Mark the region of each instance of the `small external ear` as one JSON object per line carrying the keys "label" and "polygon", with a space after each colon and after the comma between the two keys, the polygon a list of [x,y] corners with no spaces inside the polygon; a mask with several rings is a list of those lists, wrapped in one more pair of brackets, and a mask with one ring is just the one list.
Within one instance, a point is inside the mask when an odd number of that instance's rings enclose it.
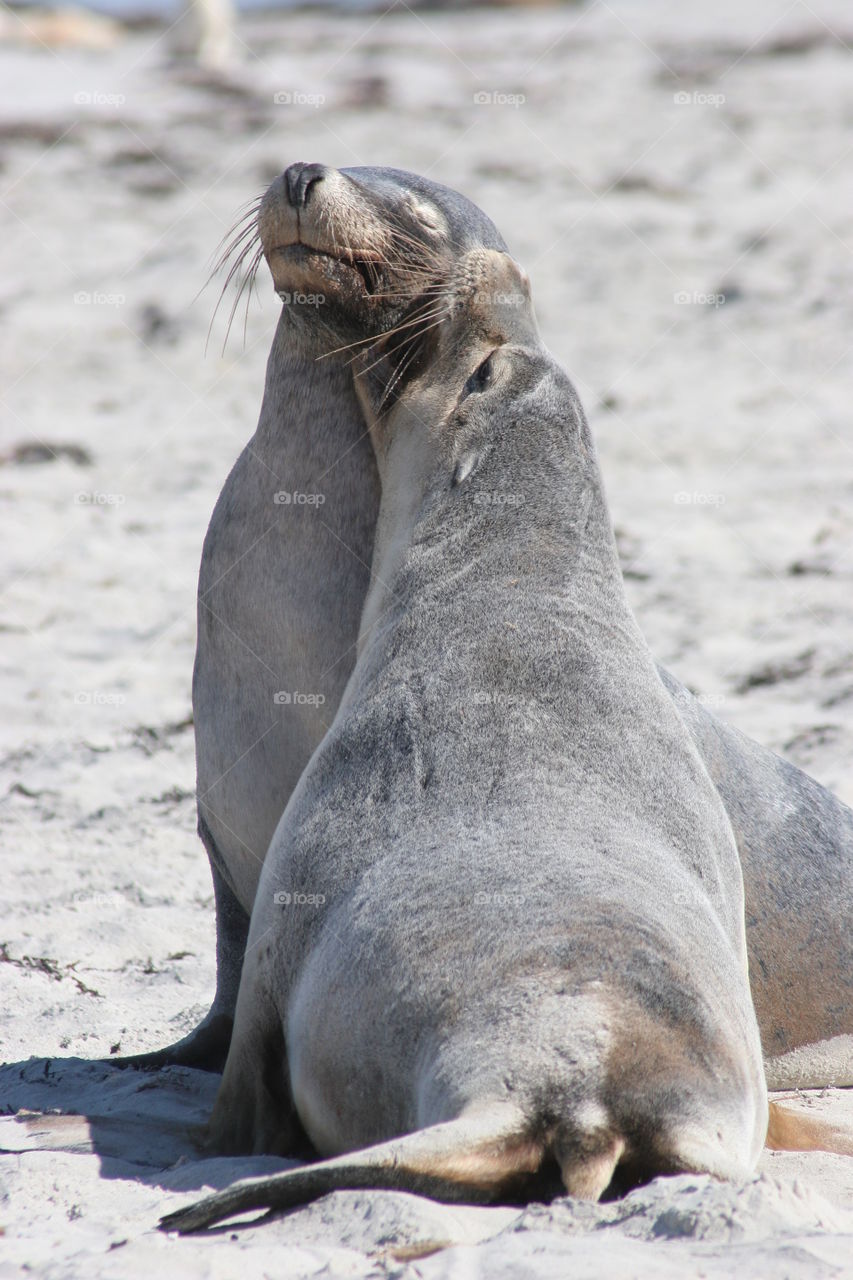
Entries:
{"label": "small external ear", "polygon": [[454,487],[461,485],[472,474],[480,460],[481,456],[477,451],[472,451],[462,456],[457,463],[454,473],[452,482]]}

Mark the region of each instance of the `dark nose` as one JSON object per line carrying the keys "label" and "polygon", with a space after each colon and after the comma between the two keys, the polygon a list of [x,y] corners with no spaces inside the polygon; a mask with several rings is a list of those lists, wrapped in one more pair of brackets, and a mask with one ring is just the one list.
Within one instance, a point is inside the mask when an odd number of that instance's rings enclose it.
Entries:
{"label": "dark nose", "polygon": [[289,202],[293,208],[298,209],[304,207],[307,203],[311,187],[324,178],[328,171],[327,167],[321,164],[298,162],[289,166],[284,173],[284,178]]}

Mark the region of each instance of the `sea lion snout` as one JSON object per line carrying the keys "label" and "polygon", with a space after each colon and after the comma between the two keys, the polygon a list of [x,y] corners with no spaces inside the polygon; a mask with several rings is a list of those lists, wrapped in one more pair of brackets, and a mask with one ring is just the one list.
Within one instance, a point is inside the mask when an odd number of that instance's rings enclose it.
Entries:
{"label": "sea lion snout", "polygon": [[328,327],[328,302],[333,302],[364,321],[363,310],[375,292],[387,293],[384,267],[388,260],[390,239],[388,229],[353,184],[340,171],[318,163],[297,162],[287,167],[267,190],[261,201],[257,223],[259,238],[277,292],[291,305],[305,295],[315,312],[319,308]]}
{"label": "sea lion snout", "polygon": [[324,179],[329,171],[327,166],[317,163],[295,162],[284,171],[283,178],[287,197],[292,207],[298,210],[307,204],[312,188]]}
{"label": "sea lion snout", "polygon": [[450,246],[454,233],[452,221],[423,193],[414,194],[394,171],[340,170],[322,164],[299,161],[287,167],[270,186],[261,200],[257,221],[259,239],[278,294],[323,336],[349,336],[352,330],[377,334],[392,328],[421,291],[446,272],[452,257]]}

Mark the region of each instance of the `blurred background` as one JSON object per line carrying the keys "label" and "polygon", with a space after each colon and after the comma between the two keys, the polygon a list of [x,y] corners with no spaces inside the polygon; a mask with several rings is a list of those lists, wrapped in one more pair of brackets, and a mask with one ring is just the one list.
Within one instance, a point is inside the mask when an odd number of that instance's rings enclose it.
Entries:
{"label": "blurred background", "polygon": [[[195,836],[190,683],[195,639],[195,577],[209,514],[231,464],[254,429],[278,307],[265,266],[225,340],[234,293],[226,294],[206,343],[220,283],[204,288],[218,242],[251,199],[293,160],[412,169],[462,191],[491,215],[530,277],[544,339],[574,377],[593,424],[632,603],[655,654],[718,712],[853,800],[853,15],[839,0],[589,0],[577,4],[252,6],[233,12],[224,0],[179,11],[164,0],[105,0],[99,9],[0,8],[0,498],[6,527],[1,794],[17,952],[51,956],[60,976],[90,947],[93,913],[119,962],[123,999],[100,1008],[97,1033],[71,1013],[68,1034],[76,1042],[105,1032],[103,1018],[127,1008],[127,973],[157,1019],[193,1018],[183,986],[202,991],[212,985],[212,911],[206,862]],[[51,1014],[64,1017],[54,975],[30,965]]]}

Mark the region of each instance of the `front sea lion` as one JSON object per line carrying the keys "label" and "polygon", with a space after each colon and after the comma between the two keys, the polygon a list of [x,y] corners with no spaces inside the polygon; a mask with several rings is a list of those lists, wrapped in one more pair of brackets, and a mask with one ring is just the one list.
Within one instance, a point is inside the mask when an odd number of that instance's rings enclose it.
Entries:
{"label": "front sea lion", "polygon": [[[266,848],[297,779],[331,721],[352,666],[379,499],[376,463],[353,385],[352,348],[329,355],[334,348],[372,339],[399,324],[399,391],[419,358],[419,344],[402,341],[435,319],[433,305],[453,267],[472,249],[506,247],[492,223],[462,196],[416,175],[381,169],[334,170],[302,163],[291,166],[267,191],[258,220],[260,240],[278,290],[289,296],[273,341],[259,428],[233,469],[212,517],[202,558],[194,696],[200,827],[211,861],[217,902],[218,983],[213,1008],[199,1030],[178,1046],[125,1061],[151,1063],[175,1060],[219,1068],[227,1052],[248,921]],[[853,1082],[853,812],[808,776],[713,716],[669,672],[658,670],[720,793],[734,830],[743,869],[751,982],[772,1088]],[[323,497],[323,505],[293,502],[293,496]],[[238,243],[248,255],[256,242],[243,236]],[[277,692],[292,698],[288,705],[274,704]],[[275,504],[282,490],[290,504]]]}
{"label": "front sea lion", "polygon": [[512,306],[527,281],[507,254],[476,249],[461,260],[446,290],[447,319],[434,333],[429,361],[392,408],[376,413],[377,397],[366,379],[364,394],[384,492],[356,664],[332,727],[299,782],[276,830],[260,879],[240,986],[234,1035],[209,1130],[215,1150],[290,1153],[300,1125],[326,1161],[225,1192],[164,1220],[166,1229],[192,1230],[248,1208],[298,1204],[338,1187],[390,1187],[461,1200],[539,1194],[552,1166],[568,1194],[597,1199],[613,1180],[628,1186],[665,1172],[691,1171],[738,1178],[750,1173],[762,1149],[768,1117],[760,1040],[749,989],[739,856],[725,809],[661,680],[627,603],[591,435],[572,384],[541,343],[529,307]]}

